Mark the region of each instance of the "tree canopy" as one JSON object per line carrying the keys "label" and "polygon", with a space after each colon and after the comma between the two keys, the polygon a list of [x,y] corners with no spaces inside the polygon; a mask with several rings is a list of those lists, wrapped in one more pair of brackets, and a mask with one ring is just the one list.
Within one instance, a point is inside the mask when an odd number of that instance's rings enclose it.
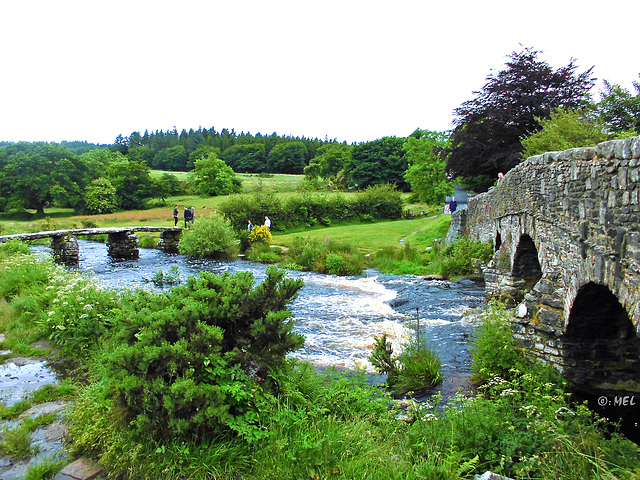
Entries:
{"label": "tree canopy", "polygon": [[409,187],[404,178],[404,173],[407,168],[407,161],[404,157],[405,153],[403,148],[404,138],[384,137],[377,140],[352,146],[351,151],[351,157],[347,162],[344,169],[349,185],[362,189],[373,185],[392,184],[396,185],[398,189],[407,191]]}
{"label": "tree canopy", "polygon": [[635,96],[626,89],[617,84],[612,84],[604,80],[605,91],[601,93],[601,100],[598,105],[598,109],[608,130],[614,133],[618,133],[631,130],[634,130],[636,134],[640,131],[640,81],[631,82],[635,90]]}
{"label": "tree canopy", "polygon": [[444,149],[450,146],[450,138],[443,132],[418,130],[408,137],[404,144],[408,168],[405,174],[405,179],[410,183],[412,192],[416,193],[420,201],[435,204],[444,202],[446,196],[454,192],[454,185],[447,177],[445,170],[445,162],[439,155]]}
{"label": "tree canopy", "polygon": [[559,107],[570,109],[579,108],[589,97],[589,93],[596,80],[591,76],[593,67],[579,74],[573,59],[565,66],[555,70],[544,61],[537,59],[540,52],[526,47],[522,52],[513,52],[506,63],[506,68],[489,76],[482,90],[474,92],[475,97],[454,110],[455,116],[451,147],[448,151],[447,171],[457,176],[474,177],[485,175],[491,179],[491,184],[499,172],[506,172],[515,166],[520,160],[522,149],[521,138],[537,131],[541,128],[538,118],[549,118],[552,111]]}
{"label": "tree canopy", "polygon": [[194,185],[196,190],[200,195],[207,196],[227,195],[233,193],[239,193],[241,190],[241,182],[231,167],[228,166],[223,160],[218,158],[214,153],[210,153],[207,157],[203,158],[197,159],[195,163],[195,168],[191,176],[191,181]]}
{"label": "tree canopy", "polygon": [[593,113],[588,110],[578,110],[570,111],[560,108],[551,113],[550,119],[539,119],[542,129],[522,140],[523,150],[522,158],[525,159],[531,156],[553,151],[559,151],[571,148],[587,146],[593,146],[600,142],[607,140],[609,136],[604,131],[603,124],[600,119],[594,118]]}

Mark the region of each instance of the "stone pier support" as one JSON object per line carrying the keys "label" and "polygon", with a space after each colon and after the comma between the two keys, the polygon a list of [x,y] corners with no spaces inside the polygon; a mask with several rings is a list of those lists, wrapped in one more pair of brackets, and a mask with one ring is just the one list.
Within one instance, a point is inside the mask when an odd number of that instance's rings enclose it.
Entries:
{"label": "stone pier support", "polygon": [[136,234],[131,231],[123,231],[125,232],[109,233],[108,236],[108,241],[107,243],[109,255],[113,258],[124,259],[136,259],[139,257],[138,238]]}
{"label": "stone pier support", "polygon": [[54,262],[69,265],[78,265],[79,259],[79,245],[76,237],[69,234],[64,235],[52,236],[50,245],[53,252]]}
{"label": "stone pier support", "polygon": [[157,248],[165,251],[169,253],[178,253],[179,240],[182,232],[180,230],[176,231],[165,231],[161,232],[160,236],[160,240],[157,245]]}

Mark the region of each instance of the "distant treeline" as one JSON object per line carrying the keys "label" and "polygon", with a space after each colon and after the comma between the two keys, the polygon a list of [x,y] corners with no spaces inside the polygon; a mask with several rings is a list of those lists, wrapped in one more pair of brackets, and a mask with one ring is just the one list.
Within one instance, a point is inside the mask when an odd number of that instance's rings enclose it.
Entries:
{"label": "distant treeline", "polygon": [[196,130],[192,129],[188,131],[184,129],[179,133],[175,128],[170,131],[157,130],[152,133],[145,131],[142,135],[138,132],[132,132],[127,138],[119,134],[111,148],[127,156],[132,160],[142,161],[152,169],[176,171],[192,171],[196,159],[213,152],[237,172],[256,173],[263,172],[300,174],[315,156],[318,149],[325,144],[339,144],[336,140],[322,140],[303,137],[281,136],[275,133],[268,135],[245,133],[236,133],[234,129],[229,130],[225,128],[219,132],[213,127],[209,130],[200,127]]}

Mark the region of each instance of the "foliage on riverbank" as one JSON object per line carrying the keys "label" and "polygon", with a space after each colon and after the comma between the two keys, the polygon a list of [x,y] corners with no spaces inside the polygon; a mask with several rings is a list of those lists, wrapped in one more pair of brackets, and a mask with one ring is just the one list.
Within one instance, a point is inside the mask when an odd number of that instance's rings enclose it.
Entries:
{"label": "foliage on riverbank", "polygon": [[[200,367],[168,359],[153,366],[122,351],[113,357],[114,349],[146,341],[151,359],[164,349],[200,339],[179,328],[161,328],[154,319],[172,322],[173,314],[163,314],[180,294],[118,293],[106,300],[89,288],[50,262],[42,262],[42,273],[27,276],[35,267],[16,245],[0,248],[3,297],[1,330],[7,338],[1,347],[9,348],[51,336],[55,329],[45,327],[60,285],[73,283],[77,312],[99,312],[117,320],[97,339],[90,339],[86,349],[78,347],[89,378],[69,418],[72,451],[96,456],[112,474],[138,479],[285,478],[455,479],[490,470],[512,477],[531,479],[579,478],[584,479],[616,478],[631,479],[640,476],[638,447],[615,433],[605,435],[603,425],[585,406],[572,404],[555,372],[529,361],[511,340],[507,310],[489,310],[478,330],[473,355],[476,372],[484,382],[477,397],[454,397],[447,405],[413,404],[405,412],[397,409],[383,390],[369,385],[363,374],[318,373],[308,364],[287,361],[269,369],[270,393],[257,402],[255,397],[243,397],[258,409],[250,424],[259,437],[236,429],[221,429],[216,435],[168,434],[141,438],[126,420],[129,406],[117,400],[114,369],[104,363],[110,358],[129,359],[141,372],[124,383],[135,399],[137,389],[150,389],[155,382],[141,374],[167,370],[165,379],[190,378]],[[241,375],[228,382],[217,374],[201,379],[222,393],[225,403],[263,382],[230,368],[226,374]],[[199,300],[183,310],[185,316],[206,312],[196,305],[218,294],[197,288]],[[226,309],[211,304],[207,319]],[[264,308],[272,304],[267,289]],[[249,339],[246,348],[261,348],[261,344],[253,345]],[[240,407],[246,403],[234,403],[227,412]],[[193,398],[183,395],[180,401],[189,403]],[[257,325],[248,331],[258,333],[262,327]],[[233,328],[220,326],[221,334]],[[57,278],[69,275],[69,283]],[[166,407],[174,405],[168,396]],[[233,308],[222,316],[228,319]]]}
{"label": "foliage on riverbank", "polygon": [[247,221],[251,220],[254,224],[259,225],[267,215],[271,220],[273,230],[282,232],[288,229],[322,225],[326,226],[337,223],[357,222],[361,221],[368,222],[385,219],[397,219],[402,216],[403,206],[401,193],[388,185],[379,185],[365,189],[356,195],[336,193],[306,193],[289,196],[283,199],[275,195],[256,194],[252,196],[231,197],[218,208],[236,230],[246,229]]}

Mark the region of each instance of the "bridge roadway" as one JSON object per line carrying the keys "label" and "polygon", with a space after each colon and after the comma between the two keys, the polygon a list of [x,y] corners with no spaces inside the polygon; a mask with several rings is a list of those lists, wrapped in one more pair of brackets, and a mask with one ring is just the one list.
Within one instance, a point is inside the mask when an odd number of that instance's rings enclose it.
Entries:
{"label": "bridge roadway", "polygon": [[135,232],[161,232],[160,239],[157,247],[169,252],[177,252],[180,236],[182,232],[182,227],[130,226],[129,226],[127,227],[81,228],[24,233],[0,236],[0,244],[9,240],[28,241],[47,238],[51,238],[51,246],[55,261],[59,263],[77,265],[79,258],[79,246],[77,240],[77,236],[108,235],[107,247],[111,257],[119,259],[134,259],[139,257],[138,238]]}

